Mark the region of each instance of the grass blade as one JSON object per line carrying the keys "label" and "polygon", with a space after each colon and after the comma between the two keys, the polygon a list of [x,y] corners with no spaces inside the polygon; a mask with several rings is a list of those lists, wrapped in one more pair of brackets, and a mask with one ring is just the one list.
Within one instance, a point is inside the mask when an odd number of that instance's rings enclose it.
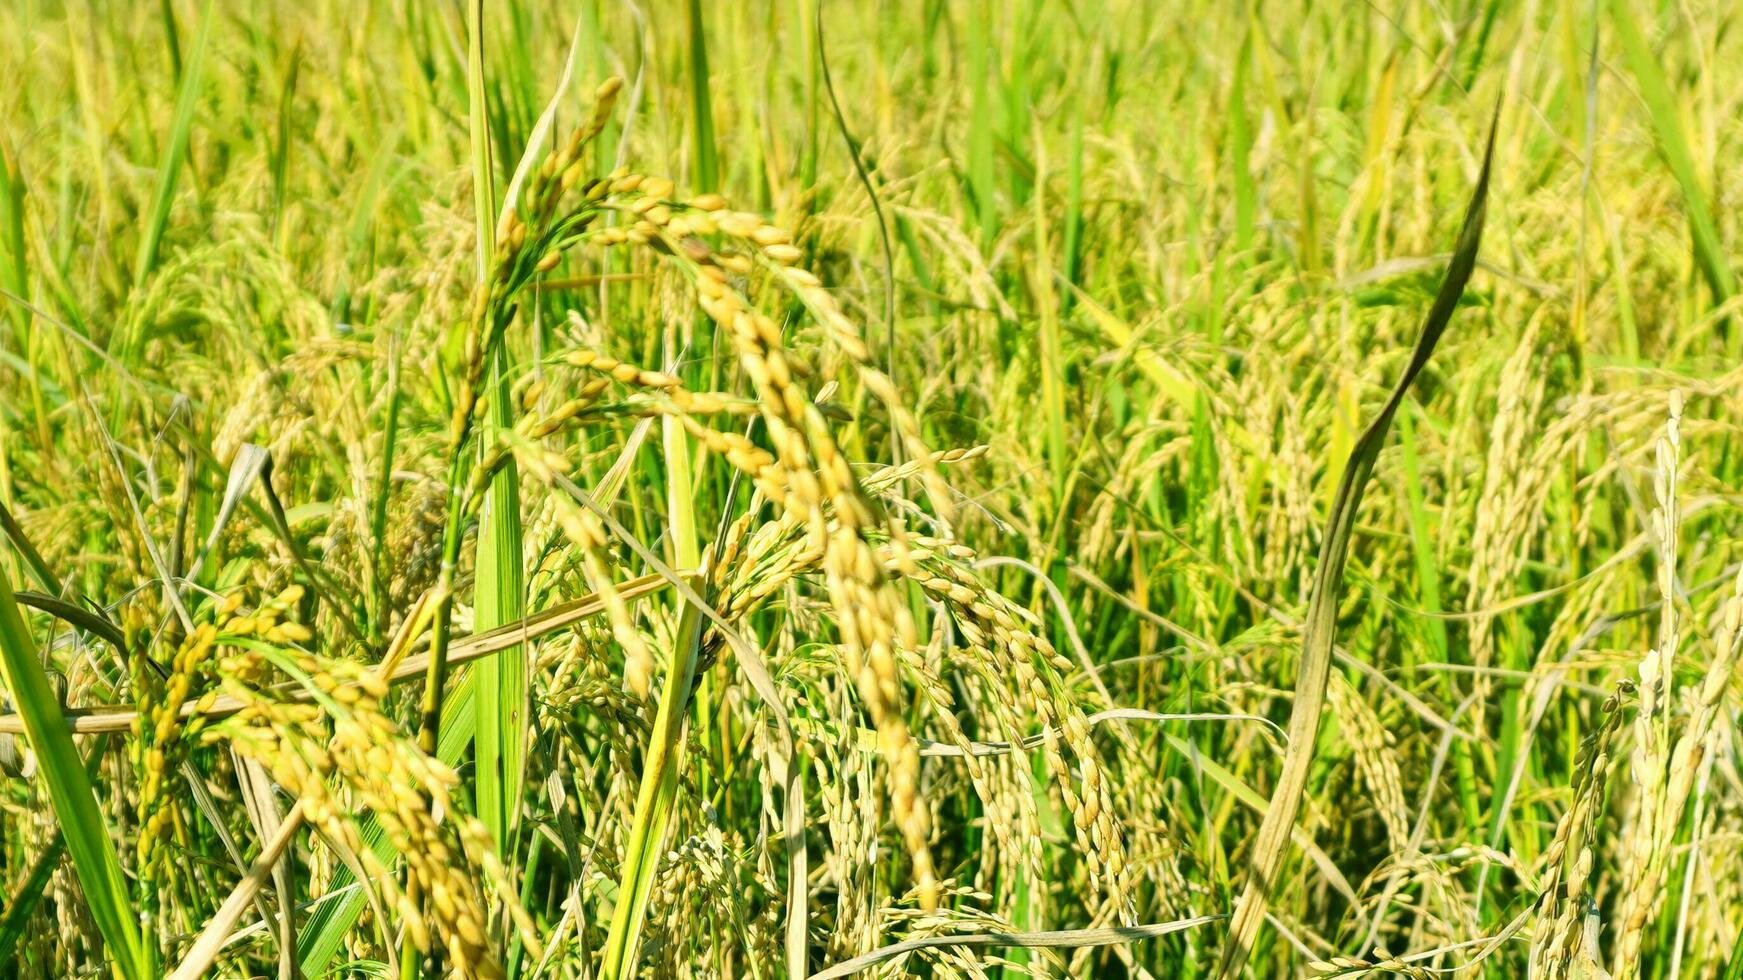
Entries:
{"label": "grass blade", "polygon": [[989,52],[995,50],[995,39],[980,0],[972,0],[964,6],[967,12],[967,50],[966,67],[971,98],[967,155],[967,181],[982,241],[990,241],[996,229],[997,218],[994,185],[994,142],[989,73],[991,69]]}
{"label": "grass blade", "polygon": [[632,830],[621,867],[619,890],[601,968],[602,980],[613,980],[636,975],[636,959],[644,921],[673,808],[681,768],[682,738],[701,634],[702,613],[694,604],[685,603],[674,645],[673,658],[647,748]]}
{"label": "grass blade", "polygon": [[1355,519],[1367,483],[1394,416],[1412,384],[1429,359],[1453,315],[1474,270],[1483,229],[1498,111],[1497,106],[1477,184],[1470,200],[1456,246],[1409,363],[1385,405],[1353,447],[1335,495],[1319,555],[1306,619],[1283,766],[1254,844],[1247,882],[1235,909],[1217,976],[1225,980],[1240,975],[1250,954],[1298,812],[1313,759],[1332,657],[1339,595]]}
{"label": "grass blade", "polygon": [[[480,662],[476,691],[477,811],[497,843],[499,854],[512,853],[526,758],[527,665],[512,647]],[[518,474],[511,459],[494,477],[486,496],[481,523],[475,591],[476,626],[480,632],[521,619],[525,613],[525,582]],[[578,19],[555,91],[535,124],[505,194],[503,216],[516,207],[522,185],[543,153],[570,82],[583,27]],[[468,75],[473,108],[474,186],[492,194],[493,171],[489,155],[489,122],[483,106],[482,38],[480,33],[477,58],[470,59]],[[494,394],[483,444],[491,432],[513,427],[506,354],[500,351],[493,367]],[[501,234],[505,229],[490,230],[496,223],[493,198],[477,198],[481,257],[489,235]]]}
{"label": "grass blade", "polygon": [[299,38],[288,57],[278,107],[277,127],[271,154],[271,169],[273,177],[273,203],[271,219],[275,237],[282,223],[287,198],[286,194],[292,135],[291,128],[294,100],[302,59],[302,43]]}
{"label": "grass blade", "polygon": [[134,267],[133,290],[138,291],[154,268],[188,144],[196,104],[201,86],[203,65],[213,18],[213,0],[207,0],[201,15],[201,25],[181,78],[175,113],[160,162],[158,186],[143,231]]}
{"label": "grass blade", "polygon": [[1253,128],[1247,114],[1246,93],[1253,33],[1250,29],[1237,57],[1228,103],[1228,139],[1231,155],[1236,221],[1235,248],[1243,253],[1251,248],[1257,215],[1257,188],[1251,169],[1250,160],[1254,139]]}
{"label": "grass blade", "polygon": [[[519,800],[524,751],[522,732],[525,724],[526,670],[523,659],[509,651],[481,662],[476,688],[477,792],[476,809],[501,854],[512,849],[512,830]],[[480,522],[474,595],[475,620],[481,630],[519,619],[525,609],[518,474],[512,460],[495,474],[485,496]],[[478,276],[482,283],[492,263],[496,226],[495,184],[483,63],[483,4],[469,5],[467,76],[474,198],[478,243]],[[487,446],[492,433],[512,427],[505,349],[498,347],[489,369],[492,396],[478,444]]]}
{"label": "grass blade", "polygon": [[708,192],[716,189],[719,178],[718,152],[715,137],[705,28],[700,0],[689,0],[688,11],[690,65],[689,69],[695,139],[694,179],[698,192]]}
{"label": "grass blade", "polygon": [[1679,119],[1677,105],[1656,55],[1652,52],[1634,19],[1634,9],[1622,0],[1610,0],[1610,14],[1630,71],[1633,75],[1651,119],[1660,152],[1679,185],[1687,213],[1696,259],[1718,303],[1726,303],[1735,292],[1735,285],[1713,216],[1697,175],[1695,163]]}
{"label": "grass blade", "polygon": [[[485,658],[479,665],[477,737],[477,811],[503,853],[509,850],[521,793],[521,776],[524,766],[524,738],[527,685],[525,660],[512,650]],[[474,601],[476,626],[482,631],[521,619],[524,613],[525,584],[522,563],[522,532],[518,475],[511,462],[496,474],[486,495],[481,519]],[[507,414],[507,384],[498,365],[498,395],[491,410],[493,428],[500,431],[513,425]]]}
{"label": "grass blade", "polygon": [[62,711],[18,607],[9,577],[0,573],[0,673],[24,724],[26,735],[39,761],[39,775],[49,795],[91,915],[121,975],[128,980],[144,980],[149,971],[127,886],[113,842],[103,822],[92,784],[73,742]]}
{"label": "grass blade", "polygon": [[[25,183],[15,154],[9,142],[0,140],[0,284],[16,296],[28,298],[28,266],[24,222]],[[14,322],[19,348],[29,323],[27,311],[16,304],[8,304],[10,317]]]}

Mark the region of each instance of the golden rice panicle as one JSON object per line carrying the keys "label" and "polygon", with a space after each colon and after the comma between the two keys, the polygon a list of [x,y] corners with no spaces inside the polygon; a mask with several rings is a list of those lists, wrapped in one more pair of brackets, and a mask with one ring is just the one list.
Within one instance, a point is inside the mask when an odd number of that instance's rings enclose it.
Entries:
{"label": "golden rice panicle", "polygon": [[1434,980],[1439,976],[1434,970],[1407,962],[1399,957],[1387,957],[1379,959],[1345,956],[1334,956],[1329,959],[1309,961],[1307,969],[1317,978],[1328,980],[1357,980],[1369,977],[1405,977],[1411,980]]}
{"label": "golden rice panicle", "polygon": [[660,390],[674,389],[680,386],[679,379],[663,373],[643,369],[633,364],[596,351],[582,349],[571,352],[563,360],[572,367],[583,369],[607,376],[623,385]]}
{"label": "golden rice panicle", "polygon": [[[930,850],[930,817],[920,798],[920,756],[901,714],[902,685],[896,649],[915,646],[913,623],[904,602],[886,579],[867,535],[886,527],[876,507],[860,487],[820,412],[799,383],[775,323],[733,288],[727,271],[738,265],[689,233],[706,227],[673,212],[666,202],[674,192],[671,181],[628,173],[610,182],[611,206],[633,223],[618,236],[602,230],[600,241],[649,245],[672,257],[690,276],[700,308],[732,339],[740,365],[750,379],[783,477],[769,495],[807,525],[813,542],[821,548],[826,585],[840,621],[843,658],[878,731],[880,748],[889,765],[893,815],[907,845],[922,902],[934,900],[936,880]],[[718,230],[750,232],[755,217],[735,212],[708,216]],[[860,343],[849,356],[870,358]],[[806,274],[786,282],[817,283]]]}
{"label": "golden rice panicle", "polygon": [[912,619],[896,593],[881,576],[869,546],[860,536],[845,527],[836,529],[824,557],[825,576],[841,625],[845,662],[877,730],[880,750],[888,763],[893,814],[907,846],[922,907],[930,907],[936,900],[936,881],[930,847],[930,814],[920,795],[921,768],[919,750],[902,716],[902,684],[897,657],[898,644],[910,649],[914,644]]}
{"label": "golden rice panicle", "polygon": [[1572,797],[1540,862],[1544,869],[1532,911],[1538,922],[1531,946],[1532,975],[1559,980],[1567,975],[1585,935],[1583,922],[1589,904],[1588,893],[1595,862],[1597,837],[1606,784],[1612,763],[1611,746],[1622,724],[1622,701],[1636,690],[1632,681],[1623,681],[1601,707],[1600,728],[1583,739],[1574,763]]}
{"label": "golden rice panicle", "polygon": [[1357,769],[1373,796],[1373,806],[1395,851],[1406,848],[1409,832],[1401,771],[1389,732],[1372,707],[1342,674],[1333,676],[1329,692],[1329,699],[1343,735],[1351,745]]}
{"label": "golden rice panicle", "polygon": [[1666,793],[1665,818],[1670,826],[1680,825],[1683,812],[1698,777],[1713,763],[1720,733],[1715,721],[1719,706],[1734,674],[1743,645],[1743,565],[1739,565],[1731,593],[1718,611],[1712,639],[1708,669],[1699,687],[1688,693],[1688,716],[1672,754]]}
{"label": "golden rice panicle", "polygon": [[[1541,409],[1547,383],[1537,342],[1542,317],[1531,319],[1513,354],[1503,366],[1488,441],[1483,489],[1475,512],[1472,539],[1473,554],[1468,578],[1477,609],[1484,610],[1495,604],[1516,581],[1524,553],[1519,543],[1528,535],[1541,510],[1529,502],[1551,467],[1519,466],[1514,462],[1525,456]],[[1487,667],[1494,655],[1494,614],[1481,612],[1471,621],[1470,640],[1474,664]],[[1479,691],[1488,691],[1486,675],[1478,674]],[[1476,703],[1479,718],[1485,698]]]}
{"label": "golden rice panicle", "polygon": [[[494,980],[503,975],[499,952],[489,937],[485,888],[495,893],[530,949],[538,947],[537,935],[510,885],[481,823],[457,810],[450,795],[459,780],[452,770],[420,751],[379,706],[387,685],[375,672],[355,664],[290,652],[291,660],[321,698],[317,704],[288,700],[281,689],[261,685],[272,676],[253,652],[238,650],[226,656],[222,669],[227,691],[244,704],[241,712],[207,733],[209,738],[226,738],[244,755],[254,759],[301,801],[307,820],[357,854],[388,906],[397,910],[415,946],[424,952],[440,948],[450,969],[458,976]],[[363,844],[350,812],[370,810],[406,864],[406,888],[400,888],[395,875]],[[255,614],[254,631],[269,633],[278,626]],[[328,786],[332,779],[347,793],[342,800]]]}
{"label": "golden rice panicle", "polygon": [[[929,719],[943,728],[944,741],[962,750],[956,762],[964,768],[989,817],[987,828],[992,837],[987,867],[1002,867],[1015,874],[1021,866],[1036,874],[1040,871],[1039,829],[1026,765],[1015,765],[1002,758],[989,762],[975,752],[956,717],[952,691],[934,671],[928,658],[943,655],[943,650],[928,654],[917,648],[898,644],[895,649],[896,665],[928,710]],[[730,618],[742,618],[762,600],[798,575],[815,570],[826,560],[823,550],[812,548],[800,531],[800,522],[788,514],[749,533],[748,514],[731,527],[721,554],[729,560],[713,564],[725,612]],[[998,655],[987,650],[967,657],[977,673],[965,679],[971,692],[985,690],[977,681],[981,677],[998,679],[983,707],[1000,738],[1016,740],[1028,734],[1014,709],[1017,699],[1006,690],[1009,675]],[[878,549],[878,560],[893,576],[901,573],[887,542]],[[971,623],[964,625],[963,642],[974,646],[983,634]],[[913,554],[923,562],[936,542],[914,547]],[[928,589],[950,590],[950,583],[937,579],[925,583]]]}
{"label": "golden rice panicle", "polygon": [[135,804],[138,826],[136,846],[137,870],[142,878],[157,880],[162,866],[161,843],[168,838],[174,817],[173,796],[165,796],[165,782],[185,751],[181,711],[198,679],[204,674],[213,652],[219,629],[210,623],[201,623],[179,644],[160,688],[152,671],[145,669],[148,655],[142,650],[135,652],[133,661],[138,714],[134,723],[134,764],[139,787]]}
{"label": "golden rice panicle", "polygon": [[793,293],[824,328],[827,336],[851,361],[862,384],[889,411],[893,426],[908,452],[920,465],[919,472],[937,517],[947,522],[954,514],[953,498],[933,462],[916,417],[906,404],[892,379],[874,363],[870,349],[865,343],[852,319],[847,316],[834,296],[810,272],[792,265],[802,254],[784,241],[785,231],[760,222],[745,236],[762,247],[762,252],[776,278]]}
{"label": "golden rice panicle", "polygon": [[[1124,920],[1133,915],[1130,888],[1133,875],[1120,822],[1116,814],[1113,791],[1082,710],[1060,679],[1074,667],[1051,646],[1009,599],[986,586],[970,568],[975,553],[964,546],[917,535],[910,551],[923,571],[918,579],[924,590],[953,609],[966,641],[991,655],[1011,686],[1010,697],[1030,712],[1046,733],[1058,735],[1043,742],[1042,754],[1053,783],[1072,818],[1073,830],[1093,880],[1104,888],[1107,901]],[[898,559],[892,549],[887,558],[893,567]],[[1069,760],[1060,745],[1071,752]]]}
{"label": "golden rice panicle", "polygon": [[527,211],[546,220],[550,218],[562,197],[586,181],[586,162],[581,159],[582,152],[603,130],[610,118],[622,85],[622,79],[613,75],[595,89],[593,110],[587,122],[572,131],[560,147],[551,152],[533,172],[526,196]]}
{"label": "golden rice panicle", "polygon": [[[162,678],[155,669],[145,645],[146,630],[135,630],[136,646],[130,663],[137,710],[132,726],[131,757],[139,787],[134,805],[137,822],[136,869],[141,878],[153,882],[160,880],[166,853],[161,846],[174,830],[176,796],[165,792],[172,768],[179,766],[207,723],[202,711],[219,695],[220,686],[209,682],[220,632],[231,632],[244,598],[239,590],[208,609],[213,621],[199,622],[191,633],[180,639]],[[274,620],[273,632],[278,636],[306,640],[309,631],[295,623],[277,623],[275,618],[293,607],[302,594],[302,588],[294,586],[264,605]],[[183,713],[198,684],[207,687],[187,717]],[[134,604],[125,618],[134,619],[145,610]]]}
{"label": "golden rice panicle", "polygon": [[1657,585],[1661,601],[1657,643],[1642,656],[1638,672],[1639,707],[1633,727],[1634,749],[1631,764],[1635,793],[1632,823],[1623,841],[1621,911],[1616,937],[1615,972],[1623,976],[1635,975],[1648,921],[1662,898],[1666,861],[1678,823],[1668,814],[1666,790],[1671,756],[1674,662],[1680,638],[1677,579],[1678,534],[1680,513],[1677,487],[1683,402],[1680,391],[1671,391],[1668,422],[1656,446],[1654,489],[1657,505],[1651,518],[1658,549]]}
{"label": "golden rice panicle", "polygon": [[[856,739],[850,734],[821,746],[821,761],[831,776],[819,786],[823,828],[830,844],[823,854],[823,867],[839,896],[829,932],[828,949],[832,962],[867,953],[876,941],[871,913],[873,902],[874,837],[879,823],[872,765]],[[831,708],[845,713],[853,710],[843,689],[838,689]]]}
{"label": "golden rice panicle", "polygon": [[[469,310],[461,329],[460,379],[450,421],[450,442],[458,446],[470,431],[470,420],[480,403],[480,386],[490,353],[498,346],[517,312],[515,296],[532,277],[555,268],[566,248],[583,239],[598,213],[597,203],[609,189],[607,181],[581,181],[586,163],[580,159],[581,149],[603,129],[622,81],[612,77],[597,90],[595,111],[586,125],[572,132],[565,144],[535,169],[524,207],[505,209],[497,226],[493,266],[473,290]],[[575,208],[565,213],[563,204],[577,188],[581,193]],[[613,239],[609,227],[598,238],[608,245]]]}
{"label": "golden rice panicle", "polygon": [[675,213],[665,202],[673,192],[670,180],[627,174],[610,184],[615,204],[634,223],[613,240],[656,243],[691,273],[703,309],[736,340],[744,367],[756,386],[790,401],[780,409],[764,400],[785,427],[822,426],[822,418],[806,419],[816,413],[788,383],[792,373],[775,324],[735,294],[728,276],[747,273],[754,267],[745,253],[715,250],[697,236],[717,232],[739,241],[752,254],[762,256],[774,280],[799,300],[856,369],[863,385],[887,407],[898,433],[918,462],[939,518],[949,518],[951,502],[920,434],[918,422],[889,378],[873,365],[871,354],[850,318],[814,275],[790,264],[802,257],[785,230],[764,222],[754,213],[730,210],[718,194],[703,195],[689,201],[687,210]]}

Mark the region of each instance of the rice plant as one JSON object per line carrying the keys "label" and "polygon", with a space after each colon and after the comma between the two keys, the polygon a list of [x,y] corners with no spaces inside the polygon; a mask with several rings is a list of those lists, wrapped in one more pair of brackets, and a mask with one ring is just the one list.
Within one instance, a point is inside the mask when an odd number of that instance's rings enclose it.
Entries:
{"label": "rice plant", "polygon": [[0,16],[0,495],[0,976],[369,978],[1340,977],[1743,978],[1737,668],[1743,647],[1743,371],[1731,189],[1743,45],[1726,4],[1637,0],[1310,5],[1206,2],[537,0],[529,4],[18,0]]}

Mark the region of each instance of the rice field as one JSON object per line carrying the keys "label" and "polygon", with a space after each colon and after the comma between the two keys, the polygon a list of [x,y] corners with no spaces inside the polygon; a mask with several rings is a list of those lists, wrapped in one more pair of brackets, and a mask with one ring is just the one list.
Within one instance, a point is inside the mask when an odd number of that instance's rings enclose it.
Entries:
{"label": "rice field", "polygon": [[0,9],[0,881],[0,976],[27,978],[1150,978],[1325,977],[1742,978],[1743,304],[1739,297],[1743,36],[1734,6],[1712,0],[1377,0],[1363,4],[1084,0],[337,2],[15,0]]}

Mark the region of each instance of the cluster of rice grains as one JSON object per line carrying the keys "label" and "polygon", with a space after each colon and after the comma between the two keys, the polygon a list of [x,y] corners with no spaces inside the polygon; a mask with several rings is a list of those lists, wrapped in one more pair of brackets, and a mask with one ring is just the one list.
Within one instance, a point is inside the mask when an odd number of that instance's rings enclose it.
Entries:
{"label": "cluster of rice grains", "polygon": [[[1042,830],[1029,754],[1011,748],[1043,732],[1038,747],[1050,778],[1049,793],[1064,806],[1077,853],[1101,897],[1094,918],[1105,922],[1131,921],[1133,869],[1111,787],[1077,698],[1063,678],[1075,668],[1040,634],[1031,614],[988,586],[973,569],[976,554],[964,545],[915,534],[900,543],[886,535],[872,535],[881,569],[893,580],[904,576],[919,587],[938,614],[934,638],[923,648],[899,647],[900,666],[942,737],[933,752],[962,768],[984,811],[982,861],[975,871],[977,888],[1043,873]],[[863,887],[854,855],[867,853],[866,829],[877,825],[867,794],[873,776],[863,767],[859,741],[846,732],[845,742],[823,741],[834,779],[824,786],[824,808],[834,848],[828,857],[843,896],[830,945],[845,956],[866,951],[856,938],[873,934],[872,909],[846,898]],[[734,524],[713,574],[724,613],[739,618],[825,562],[824,550],[812,542],[804,520],[790,513],[749,532],[747,519]],[[860,486],[873,495],[889,493],[923,468],[973,459],[985,449],[942,451],[867,475]],[[1177,891],[1170,862],[1156,861],[1164,911]],[[824,704],[813,713],[830,719],[852,715],[851,706]],[[983,727],[972,741],[958,717],[959,710]]]}
{"label": "cluster of rice grains", "polygon": [[[721,619],[743,629],[773,596],[784,595],[789,683],[831,692],[832,718],[868,717],[870,758],[849,724],[841,744],[819,737],[827,880],[837,895],[828,949],[841,957],[868,951],[907,903],[928,913],[949,896],[932,929],[990,899],[984,889],[1043,876],[1041,799],[1061,805],[1097,900],[1091,912],[1098,924],[1134,921],[1134,876],[1108,776],[1067,676],[1075,668],[1043,638],[1036,616],[987,587],[973,568],[974,553],[949,539],[950,497],[938,468],[977,457],[984,448],[933,452],[922,443],[917,422],[835,298],[795,262],[804,255],[784,231],[712,194],[679,199],[670,180],[628,173],[586,179],[581,151],[603,126],[617,82],[601,87],[595,116],[531,171],[520,202],[500,222],[493,262],[451,344],[456,382],[447,436],[452,469],[440,561],[429,594],[437,605],[421,746],[394,724],[383,677],[366,666],[314,656],[290,645],[308,633],[275,617],[296,603],[293,595],[197,629],[142,725],[172,728],[187,688],[178,678],[212,666],[241,710],[202,736],[228,740],[300,800],[303,817],[367,879],[418,950],[441,949],[448,968],[470,976],[496,976],[502,952],[491,909],[507,910],[529,950],[539,945],[481,825],[456,808],[456,773],[436,760],[429,724],[463,559],[460,533],[498,470],[512,462],[542,493],[529,537],[556,533],[574,549],[571,567],[600,602],[605,630],[586,625],[555,654],[545,644],[535,705],[561,744],[552,794],[574,825],[594,824],[600,875],[610,876],[622,822],[662,649],[670,649],[672,624],[659,613],[638,613],[618,590],[625,564],[611,521],[567,480],[576,463],[568,436],[628,419],[674,418],[705,451],[748,479],[754,491],[710,553],[703,581]],[[516,420],[473,452],[488,363],[516,319],[519,293],[581,243],[636,250],[681,285],[730,344],[751,395],[689,389],[677,378],[586,346],[555,351],[512,386]],[[706,826],[663,860],[651,902],[647,961],[676,963],[700,920],[686,911],[709,895],[750,942],[776,943],[779,902],[746,901],[747,880],[764,896],[780,892],[766,846],[750,848]],[[935,727],[948,756],[930,782],[973,787],[987,839],[971,888],[942,880],[931,850],[943,800],[930,799],[913,723]],[[844,369],[886,409],[904,464],[856,474],[806,378]],[[770,310],[788,303],[820,328],[822,369],[796,358]],[[885,804],[904,849],[911,887],[872,886]],[[612,792],[603,797],[571,784],[588,741],[603,737],[610,750]],[[433,480],[414,484],[421,556],[438,532]],[[370,813],[406,865],[396,873],[362,835],[350,812]],[[935,534],[911,535],[901,515],[925,513],[899,493],[910,484],[926,488]],[[351,514],[329,534],[328,559],[361,563],[348,537],[361,522]],[[796,656],[793,635],[835,636],[831,656]],[[931,637],[921,639],[909,587],[933,610]],[[247,645],[212,645],[221,636],[253,636],[276,644],[274,657]],[[711,626],[704,638],[703,665],[718,661],[723,635]],[[1015,746],[1037,745],[1049,784],[1038,792],[1029,753]],[[157,827],[156,795],[141,795],[141,819]],[[399,607],[413,591],[397,582],[385,593]],[[821,582],[824,602],[815,606],[803,582]],[[596,924],[579,924],[585,946],[596,946]],[[621,657],[621,684],[605,671]]]}
{"label": "cluster of rice grains", "polygon": [[[608,246],[646,249],[693,289],[694,301],[730,342],[755,397],[688,389],[676,378],[588,348],[548,356],[549,373],[520,392],[527,413],[470,481],[476,494],[494,463],[512,454],[527,476],[551,489],[552,515],[579,553],[586,583],[604,600],[606,615],[624,656],[626,685],[638,698],[647,695],[656,658],[626,605],[616,595],[610,533],[600,515],[560,490],[573,461],[541,443],[558,432],[613,418],[674,417],[700,445],[749,479],[758,497],[777,507],[775,519],[758,524],[756,504],[732,524],[710,561],[710,588],[723,619],[737,624],[766,598],[804,576],[821,573],[844,673],[875,728],[893,817],[906,847],[920,905],[936,904],[937,875],[930,848],[932,813],[923,796],[919,744],[908,728],[905,689],[911,682],[948,738],[962,748],[961,763],[988,806],[987,827],[1013,868],[1040,869],[1040,838],[1028,768],[1022,757],[998,762],[1002,787],[957,724],[953,697],[919,638],[902,581],[916,582],[963,641],[940,652],[960,666],[998,740],[1017,742],[1038,727],[1061,737],[1045,739],[1044,758],[1095,880],[1105,886],[1107,918],[1131,919],[1122,891],[1130,876],[1108,785],[1082,716],[1061,678],[1071,665],[1055,653],[1025,612],[986,588],[968,567],[969,552],[942,540],[912,538],[879,493],[915,479],[927,489],[944,528],[949,498],[936,466],[978,455],[978,451],[930,452],[920,438],[918,424],[840,306],[814,275],[793,265],[802,255],[786,232],[747,212],[731,210],[718,194],[679,199],[670,180],[630,173],[579,184],[591,207],[619,218],[577,237]],[[769,309],[784,298],[797,303],[821,329],[828,354],[838,354],[866,391],[886,408],[909,463],[862,479],[856,475],[803,379],[814,372],[793,356]],[[771,449],[709,420],[718,416],[760,421]],[[539,412],[552,389],[568,393],[559,404]],[[718,653],[719,632],[711,630],[706,661]],[[559,157],[539,172],[568,175]],[[499,243],[513,253],[519,241],[512,234]],[[556,266],[548,251],[538,267]]]}
{"label": "cluster of rice grains", "polygon": [[[175,789],[191,752],[201,745],[224,746],[261,766],[300,806],[301,815],[336,852],[360,863],[360,870],[420,951],[439,945],[454,972],[469,977],[500,977],[500,952],[489,943],[484,889],[491,889],[534,947],[537,941],[509,886],[482,825],[456,808],[450,793],[459,780],[453,771],[420,752],[382,707],[389,688],[378,670],[305,652],[313,633],[294,619],[306,592],[296,584],[246,610],[243,589],[194,609],[192,630],[144,596],[123,607],[121,620],[131,659],[135,706],[127,757],[134,775],[134,856],[152,936],[176,935],[173,916],[191,883],[169,874],[175,850],[189,838],[184,796]],[[358,819],[367,813],[406,861],[403,883],[363,839]],[[168,647],[167,663],[152,659],[156,647]],[[223,696],[229,701],[219,721],[212,712]]]}
{"label": "cluster of rice grains", "polygon": [[[421,952],[440,948],[451,971],[466,977],[501,977],[500,950],[493,947],[487,925],[486,891],[504,904],[530,948],[537,948],[538,938],[512,889],[482,823],[456,808],[452,792],[459,782],[454,771],[417,749],[381,706],[389,688],[378,670],[346,661],[329,660],[292,648],[267,653],[259,644],[235,643],[238,637],[284,638],[298,628],[275,621],[284,604],[277,602],[219,624],[223,639],[232,642],[218,665],[224,691],[241,705],[237,713],[208,730],[207,739],[225,741],[244,757],[255,761],[300,802],[302,816],[341,854],[354,855],[369,882]],[[364,840],[355,814],[369,814],[406,863],[402,880]],[[291,688],[271,683],[279,674],[289,674],[297,682]]]}
{"label": "cluster of rice grains", "polygon": [[[912,614],[876,557],[872,537],[884,533],[900,541],[900,526],[886,518],[859,485],[819,409],[806,394],[785,349],[779,326],[747,298],[737,278],[764,272],[767,281],[783,286],[825,325],[828,338],[854,364],[862,382],[892,410],[912,451],[925,454],[915,426],[900,406],[888,378],[870,364],[870,352],[831,297],[809,273],[787,267],[801,255],[783,232],[750,213],[730,211],[717,195],[704,196],[674,207],[671,181],[632,174],[613,177],[604,204],[624,216],[626,224],[607,229],[606,244],[646,244],[668,254],[691,279],[699,306],[730,340],[756,395],[759,414],[774,450],[772,462],[748,445],[723,445],[727,459],[751,477],[760,492],[803,524],[821,561],[827,588],[836,613],[845,665],[879,733],[879,746],[889,763],[891,803],[908,850],[924,904],[932,905],[935,876],[929,841],[929,815],[921,803],[919,752],[903,718],[899,653],[918,646]],[[716,248],[705,239],[717,234],[724,244]]]}

